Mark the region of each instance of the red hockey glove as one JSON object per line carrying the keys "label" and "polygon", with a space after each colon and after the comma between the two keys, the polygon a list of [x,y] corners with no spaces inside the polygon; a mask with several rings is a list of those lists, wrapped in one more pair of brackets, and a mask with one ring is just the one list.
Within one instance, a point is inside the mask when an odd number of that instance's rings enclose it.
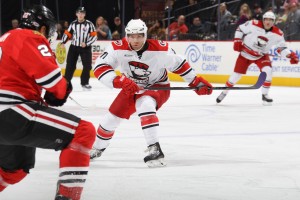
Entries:
{"label": "red hockey glove", "polygon": [[195,77],[195,78],[189,85],[189,87],[200,87],[194,91],[199,95],[210,95],[212,92],[213,91],[212,86],[210,83],[203,78],[201,77]]}
{"label": "red hockey glove", "polygon": [[298,64],[299,60],[299,59],[296,53],[295,52],[291,52],[291,53],[287,55],[287,58],[290,58],[290,63],[293,64]]}
{"label": "red hockey glove", "polygon": [[65,97],[62,99],[60,99],[56,98],[54,94],[47,91],[46,92],[44,96],[44,99],[48,105],[53,106],[62,106],[66,101],[70,93],[72,92],[73,88],[71,82],[68,82],[67,85]]}
{"label": "red hockey glove", "polygon": [[113,84],[114,88],[122,88],[127,95],[132,95],[138,92],[139,92],[140,88],[135,82],[123,75],[122,76],[118,76],[113,80]]}
{"label": "red hockey glove", "polygon": [[235,38],[234,40],[234,44],[233,49],[236,51],[241,52],[243,47],[242,40],[238,38]]}

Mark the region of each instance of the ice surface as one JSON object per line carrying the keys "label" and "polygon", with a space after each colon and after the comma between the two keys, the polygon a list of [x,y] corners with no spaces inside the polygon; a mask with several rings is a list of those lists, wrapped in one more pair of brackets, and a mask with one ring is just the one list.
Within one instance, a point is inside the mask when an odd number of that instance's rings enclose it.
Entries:
{"label": "ice surface", "polygon": [[[300,127],[299,123],[300,105],[300,88],[272,87],[270,93],[274,100],[273,106],[262,106],[260,90],[242,91],[231,91],[220,105],[216,105],[215,100],[221,91],[214,91],[211,96],[198,96],[192,91],[173,91],[170,99],[158,113],[160,121],[160,144],[165,154],[168,165],[163,168],[150,169],[142,162],[145,155],[146,144],[140,126],[139,118],[134,114],[130,120],[123,121],[112,140],[110,145],[101,158],[91,163],[89,175],[82,199],[87,200],[300,200]],[[0,194],[0,200],[15,200],[19,199],[42,200],[53,200],[56,188],[56,182],[58,174],[58,160],[59,152],[48,150],[38,150],[36,166],[26,178],[18,184],[9,187]],[[84,93],[80,87],[79,78],[73,78],[74,92],[70,95],[77,101],[89,109],[83,110],[70,99],[62,109],[93,122],[97,128],[99,121],[117,94],[117,90],[111,90],[106,88],[95,79],[91,79],[92,91]],[[173,86],[186,86],[186,83],[172,83]]]}

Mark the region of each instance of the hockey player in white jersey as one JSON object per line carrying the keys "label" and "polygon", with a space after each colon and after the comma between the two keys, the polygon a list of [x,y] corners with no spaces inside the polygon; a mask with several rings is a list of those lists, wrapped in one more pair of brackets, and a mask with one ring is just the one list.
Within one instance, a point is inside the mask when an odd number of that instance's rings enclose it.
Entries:
{"label": "hockey player in white jersey", "polygon": [[[232,87],[239,81],[243,74],[245,74],[249,66],[253,63],[257,65],[260,70],[266,72],[267,76],[262,88],[262,99],[264,105],[272,105],[273,99],[269,97],[268,93],[271,85],[272,77],[272,68],[271,61],[268,54],[271,48],[275,47],[277,52],[283,57],[289,58],[291,64],[297,64],[299,60],[297,54],[289,50],[286,46],[282,31],[274,25],[275,20],[275,16],[273,12],[269,11],[263,15],[263,21],[253,20],[249,21],[243,24],[238,27],[235,33],[234,43],[233,50],[240,52],[236,62],[233,74],[231,75],[226,83],[226,87]],[[216,102],[220,103],[225,97],[228,94],[229,90],[225,90],[217,97]]]}
{"label": "hockey player in white jersey", "polygon": [[[141,19],[132,19],[125,28],[126,36],[121,40],[113,42],[108,46],[103,54],[98,57],[93,68],[95,76],[105,85],[110,88],[120,88],[121,91],[111,105],[108,112],[100,123],[97,132],[97,138],[90,156],[93,159],[100,157],[104,150],[108,147],[110,139],[112,138],[117,127],[123,119],[129,119],[132,114],[136,112],[140,118],[142,128],[148,148],[148,155],[144,158],[144,162],[150,167],[163,166],[167,164],[164,160],[164,155],[159,144],[158,133],[159,120],[155,112],[168,100],[170,94],[170,90],[143,90],[144,87],[170,87],[167,70],[180,75],[188,83],[190,87],[204,86],[194,91],[199,95],[208,95],[212,93],[212,88],[211,84],[201,77],[197,77],[194,71],[183,57],[176,54],[168,45],[168,43],[162,41],[147,39],[147,26]],[[122,74],[120,77],[116,75],[115,70],[118,66]]]}

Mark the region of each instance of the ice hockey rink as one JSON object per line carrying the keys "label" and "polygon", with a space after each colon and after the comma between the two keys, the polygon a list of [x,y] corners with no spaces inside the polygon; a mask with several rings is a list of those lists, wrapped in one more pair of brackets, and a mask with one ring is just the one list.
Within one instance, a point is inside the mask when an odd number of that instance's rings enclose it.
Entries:
{"label": "ice hockey rink", "polygon": [[[300,127],[299,123],[300,105],[300,88],[284,87],[272,87],[270,93],[274,100],[273,106],[263,106],[261,99],[261,90],[255,90],[231,91],[220,105],[216,105],[215,100],[221,91],[215,91],[209,96],[198,96],[192,91],[173,91],[169,100],[157,114],[160,120],[160,143],[168,164],[165,168],[148,168],[143,161],[145,154],[146,145],[137,115],[133,115],[129,121],[125,120],[117,130],[109,148],[105,151],[102,157],[91,163],[90,170],[82,198],[84,200],[300,200]],[[56,182],[58,174],[58,159],[59,153],[51,150],[37,150],[36,168],[20,183],[9,187],[0,194],[0,200],[15,200],[19,199],[42,200],[53,200],[56,188]],[[90,82],[94,89],[89,92],[82,92],[78,78],[74,78],[73,83],[74,90],[71,96],[87,109],[81,108],[69,99],[62,109],[92,122],[97,127],[99,121],[116,95],[118,91],[105,88],[100,82],[93,78]],[[172,86],[186,86],[186,83],[172,83]]]}

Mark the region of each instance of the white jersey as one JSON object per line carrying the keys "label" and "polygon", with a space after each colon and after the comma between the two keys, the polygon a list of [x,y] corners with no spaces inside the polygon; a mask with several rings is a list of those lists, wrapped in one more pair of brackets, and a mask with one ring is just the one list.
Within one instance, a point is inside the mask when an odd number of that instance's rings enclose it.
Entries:
{"label": "white jersey", "polygon": [[290,54],[290,52],[287,48],[283,35],[283,33],[278,27],[274,26],[268,31],[264,29],[262,21],[255,20],[251,20],[243,24],[238,27],[235,33],[235,38],[243,39],[243,45],[245,48],[241,51],[241,55],[246,58],[250,60],[256,60],[260,58],[265,54],[269,54],[271,48],[275,48],[282,56],[286,57],[287,54]]}
{"label": "white jersey", "polygon": [[174,50],[169,47],[167,42],[149,39],[145,42],[146,50],[141,53],[130,49],[127,41],[124,37],[122,40],[112,42],[106,49],[102,55],[98,57],[93,68],[95,76],[104,84],[109,87],[113,87],[112,83],[116,75],[114,70],[119,66],[121,73],[132,80],[138,85],[142,87],[148,87],[155,84],[159,84],[163,85],[169,83],[167,71],[170,71],[180,75],[188,83],[192,82],[196,75],[194,71],[182,56],[175,54]]}

